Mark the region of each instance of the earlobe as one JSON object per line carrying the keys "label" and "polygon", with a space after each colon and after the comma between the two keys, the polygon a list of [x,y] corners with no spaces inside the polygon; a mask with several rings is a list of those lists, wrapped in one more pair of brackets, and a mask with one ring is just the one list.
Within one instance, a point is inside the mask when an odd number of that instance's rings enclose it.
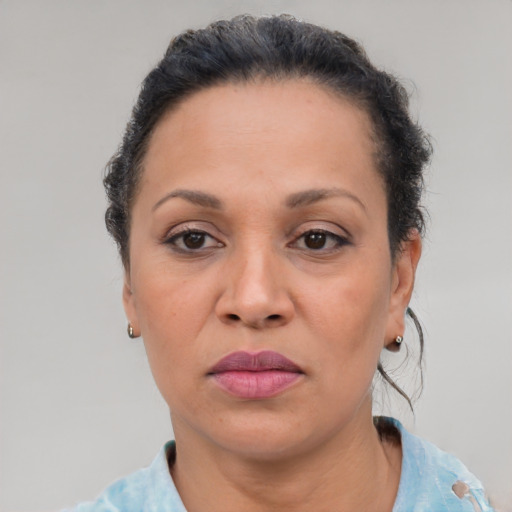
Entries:
{"label": "earlobe", "polygon": [[384,343],[387,348],[393,347],[397,336],[403,337],[405,329],[405,314],[411,298],[414,286],[416,270],[421,254],[422,245],[420,236],[417,230],[413,230],[408,240],[402,243],[394,264],[389,308],[388,321]]}

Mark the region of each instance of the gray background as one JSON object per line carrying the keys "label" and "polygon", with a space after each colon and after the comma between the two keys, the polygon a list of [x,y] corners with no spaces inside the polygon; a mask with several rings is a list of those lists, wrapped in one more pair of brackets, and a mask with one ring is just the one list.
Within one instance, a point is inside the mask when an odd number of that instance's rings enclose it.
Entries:
{"label": "gray background", "polygon": [[[362,41],[375,62],[407,79],[408,88],[414,92],[413,112],[433,136],[436,154],[428,179],[431,222],[413,303],[426,328],[426,391],[416,407],[415,419],[391,394],[380,399],[378,409],[399,416],[411,429],[457,455],[484,481],[491,496],[505,510],[512,510],[512,214],[511,210],[512,118],[512,2],[508,0],[268,1],[130,1],[0,0],[0,158],[1,344],[0,511],[47,511],[97,495],[109,482],[150,462],[160,447],[172,435],[166,407],[152,381],[141,342],[128,341],[121,303],[122,271],[115,250],[103,227],[104,196],[101,183],[102,169],[118,143],[141,79],[162,54],[171,36],[184,29],[243,12],[262,13],[286,12],[342,31]],[[416,344],[409,333],[408,344]]]}

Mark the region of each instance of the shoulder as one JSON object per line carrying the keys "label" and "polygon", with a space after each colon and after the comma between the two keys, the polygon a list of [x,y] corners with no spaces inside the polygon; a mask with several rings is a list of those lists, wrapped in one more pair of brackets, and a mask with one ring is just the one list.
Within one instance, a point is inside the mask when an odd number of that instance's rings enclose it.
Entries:
{"label": "shoulder", "polygon": [[108,487],[104,491],[95,501],[81,503],[70,509],[67,509],[61,512],[186,512],[170,475],[167,462],[167,454],[169,450],[174,450],[174,442],[170,441],[162,448],[150,466],[146,467],[118,480]]}
{"label": "shoulder", "polygon": [[494,512],[487,500],[484,489],[481,483],[466,467],[462,462],[453,455],[443,451],[431,443],[406,431],[398,421],[390,419],[400,432],[403,453],[402,462],[402,473],[397,498],[393,512],[445,512]]}

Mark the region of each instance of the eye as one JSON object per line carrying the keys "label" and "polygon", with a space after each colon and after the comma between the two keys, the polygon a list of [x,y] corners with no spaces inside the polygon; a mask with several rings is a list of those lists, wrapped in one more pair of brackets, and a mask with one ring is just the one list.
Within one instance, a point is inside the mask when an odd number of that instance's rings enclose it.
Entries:
{"label": "eye", "polygon": [[197,252],[202,249],[214,248],[223,246],[224,245],[206,232],[198,230],[187,229],[179,233],[170,236],[165,242],[167,244],[173,246],[173,248],[181,252]]}
{"label": "eye", "polygon": [[300,236],[293,244],[296,248],[317,251],[330,251],[335,250],[349,243],[348,240],[341,236],[325,230],[316,229],[307,231]]}

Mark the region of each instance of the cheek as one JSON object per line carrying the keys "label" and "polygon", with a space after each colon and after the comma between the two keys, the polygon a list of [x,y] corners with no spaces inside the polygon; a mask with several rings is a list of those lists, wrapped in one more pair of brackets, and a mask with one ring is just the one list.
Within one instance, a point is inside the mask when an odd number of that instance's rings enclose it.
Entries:
{"label": "cheek", "polygon": [[377,365],[384,340],[389,302],[389,282],[382,276],[386,273],[371,273],[367,268],[367,272],[353,273],[348,277],[334,280],[326,287],[309,296],[311,334],[324,340],[323,354],[334,362],[334,372],[343,370],[343,374],[355,379],[362,378],[366,380],[372,377]]}
{"label": "cheek", "polygon": [[154,267],[146,272],[142,271],[137,275],[134,288],[135,292],[135,305],[150,365],[156,381],[165,397],[170,382],[178,381],[177,377],[180,372],[192,368],[201,367],[202,363],[194,353],[195,343],[199,333],[208,319],[212,300],[209,292],[210,286],[198,286],[194,281],[175,277],[165,270],[158,272]]}
{"label": "cheek", "polygon": [[373,276],[365,272],[331,280],[328,287],[323,287],[314,294],[309,293],[312,312],[323,327],[334,331],[341,330],[341,332],[351,331],[355,334],[360,333],[356,338],[372,336],[382,332],[382,327],[385,323],[389,302],[389,293],[390,283],[384,278],[382,273]]}
{"label": "cheek", "polygon": [[143,268],[139,265],[139,270],[134,280],[135,306],[143,334],[149,338],[157,337],[161,343],[165,343],[166,334],[176,339],[175,334],[179,333],[186,338],[201,327],[201,320],[207,307],[208,286],[198,286],[196,281],[192,278],[180,276],[169,267],[169,263],[165,261],[162,265],[156,262]]}

